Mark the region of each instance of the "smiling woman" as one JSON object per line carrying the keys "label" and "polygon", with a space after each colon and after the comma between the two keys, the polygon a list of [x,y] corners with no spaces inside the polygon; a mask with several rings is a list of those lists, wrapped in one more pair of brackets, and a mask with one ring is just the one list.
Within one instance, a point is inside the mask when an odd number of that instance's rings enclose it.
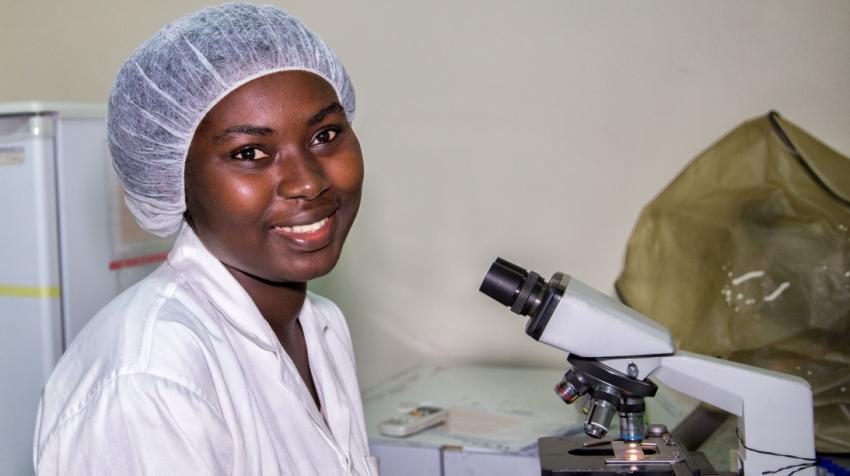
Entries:
{"label": "smiling woman", "polygon": [[49,379],[40,407],[34,443],[34,462],[38,474],[378,474],[369,452],[348,327],[335,304],[307,291],[307,281],[328,273],[336,264],[359,207],[363,180],[363,162],[359,142],[349,122],[354,113],[354,93],[347,75],[331,51],[298,21],[274,7],[229,4],[205,9],[170,24],[137,49],[119,72],[108,107],[110,149],[131,210],[142,227],[159,235],[180,231],[168,259],[157,271],[106,306],[75,339]]}
{"label": "smiling woman", "polygon": [[287,70],[261,77],[238,88],[213,107],[198,127],[189,149],[185,175],[188,222],[209,251],[225,266],[253,299],[259,310],[293,360],[317,405],[321,404],[311,376],[303,336],[296,318],[303,302],[307,281],[329,273],[339,258],[343,244],[359,207],[363,177],[362,158],[359,143],[330,84],[313,73]]}

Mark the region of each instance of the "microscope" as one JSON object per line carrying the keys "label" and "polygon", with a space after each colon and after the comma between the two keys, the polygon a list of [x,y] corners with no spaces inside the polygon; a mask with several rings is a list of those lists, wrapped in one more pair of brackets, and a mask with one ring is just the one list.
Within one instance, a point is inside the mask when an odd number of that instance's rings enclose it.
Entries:
{"label": "microscope", "polygon": [[[547,283],[540,275],[498,257],[485,276],[480,291],[508,307],[516,314],[528,317],[526,333],[534,339],[567,352],[572,367],[555,387],[556,393],[568,404],[587,394],[590,404],[584,427],[586,434],[593,438],[548,437],[538,440],[542,475],[610,475],[633,474],[670,475],[701,475],[718,474],[700,454],[691,455],[660,425],[644,425],[644,399],[655,395],[657,388],[651,379],[656,379],[673,389],[724,410],[737,416],[739,474],[750,476],[775,475],[816,476],[812,396],[810,385],[801,378],[706,356],[677,350],[668,329],[614,299],[563,273],[555,273]],[[604,440],[615,416],[619,417],[620,438]]]}

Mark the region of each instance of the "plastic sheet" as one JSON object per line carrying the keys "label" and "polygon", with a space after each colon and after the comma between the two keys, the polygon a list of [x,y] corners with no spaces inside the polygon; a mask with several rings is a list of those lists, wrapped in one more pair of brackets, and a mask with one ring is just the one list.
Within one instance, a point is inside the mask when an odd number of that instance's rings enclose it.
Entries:
{"label": "plastic sheet", "polygon": [[692,161],[678,177],[643,210],[628,245],[624,269],[617,282],[617,290],[624,302],[668,327],[682,349],[773,369],[803,377],[813,385],[817,451],[825,452],[850,452],[850,230],[850,161],[774,112],[741,125]]}

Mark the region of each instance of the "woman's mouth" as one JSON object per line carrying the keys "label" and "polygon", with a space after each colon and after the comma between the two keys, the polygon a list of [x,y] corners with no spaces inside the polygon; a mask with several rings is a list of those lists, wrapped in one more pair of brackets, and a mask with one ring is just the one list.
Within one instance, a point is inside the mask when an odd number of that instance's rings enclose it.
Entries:
{"label": "woman's mouth", "polygon": [[279,226],[273,227],[277,230],[282,231],[286,233],[301,234],[306,234],[313,233],[319,230],[325,226],[329,221],[329,217],[326,217],[314,223],[303,225],[298,225],[290,227],[288,226]]}
{"label": "woman's mouth", "polygon": [[272,227],[272,232],[277,236],[283,238],[289,243],[302,251],[315,251],[323,248],[327,246],[333,241],[334,233],[333,231],[336,212],[330,215],[312,223],[293,225],[278,225]]}

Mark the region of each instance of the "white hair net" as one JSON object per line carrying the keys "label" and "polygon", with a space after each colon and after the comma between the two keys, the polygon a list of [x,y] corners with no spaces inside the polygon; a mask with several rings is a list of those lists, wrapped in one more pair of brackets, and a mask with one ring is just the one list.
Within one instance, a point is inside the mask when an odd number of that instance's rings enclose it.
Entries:
{"label": "white hair net", "polygon": [[126,204],[142,228],[158,236],[167,236],[178,230],[185,210],[184,169],[188,149],[197,127],[208,111],[227,94],[248,81],[270,73],[289,70],[309,71],[325,79],[334,89],[349,119],[354,119],[355,97],[350,80],[342,65],[322,40],[299,21],[276,7],[235,3],[202,9],[168,25],[143,43],[121,67],[110,95],[107,118],[108,141],[115,169],[124,189]]}

